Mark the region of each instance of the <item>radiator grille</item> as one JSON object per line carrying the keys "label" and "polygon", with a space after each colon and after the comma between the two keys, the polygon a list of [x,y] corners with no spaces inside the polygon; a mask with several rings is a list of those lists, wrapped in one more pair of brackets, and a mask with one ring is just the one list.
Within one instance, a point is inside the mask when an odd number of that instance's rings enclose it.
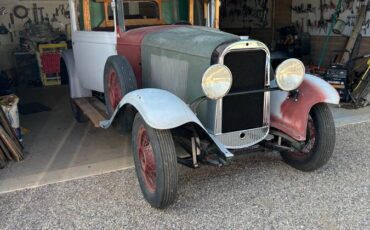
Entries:
{"label": "radiator grille", "polygon": [[[222,117],[222,133],[227,133],[242,130],[257,128],[263,126],[264,108],[264,93],[262,92],[250,94],[238,95],[233,96],[229,95],[223,98]],[[229,67],[233,75],[233,84],[230,93],[251,91],[254,90],[264,89],[266,78],[266,53],[262,50],[244,50],[242,51],[234,51],[227,54],[224,58],[224,64]]]}

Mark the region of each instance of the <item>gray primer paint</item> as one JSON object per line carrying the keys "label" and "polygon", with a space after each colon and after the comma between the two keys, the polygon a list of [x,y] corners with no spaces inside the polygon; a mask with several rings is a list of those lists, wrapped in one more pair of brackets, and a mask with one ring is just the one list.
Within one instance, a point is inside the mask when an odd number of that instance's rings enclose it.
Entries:
{"label": "gray primer paint", "polygon": [[[204,95],[201,86],[201,82],[203,74],[210,65],[212,54],[217,47],[223,43],[235,40],[239,40],[239,37],[213,29],[205,27],[187,26],[182,26],[167,30],[149,34],[144,39],[142,45],[142,56],[143,84],[144,88],[158,88],[166,90],[176,95],[186,103],[189,104],[198,98]],[[198,116],[205,127],[212,127],[206,123],[213,122],[215,113],[214,108],[206,105],[210,103],[202,103],[198,111]]]}

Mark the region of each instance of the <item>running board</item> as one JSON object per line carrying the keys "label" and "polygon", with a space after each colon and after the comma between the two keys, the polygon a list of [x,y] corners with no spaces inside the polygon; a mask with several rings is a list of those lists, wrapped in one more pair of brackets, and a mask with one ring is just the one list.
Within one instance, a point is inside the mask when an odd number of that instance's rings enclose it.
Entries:
{"label": "running board", "polygon": [[84,114],[92,123],[95,128],[100,128],[100,122],[108,119],[108,116],[105,111],[105,105],[95,97],[88,97],[86,98],[77,98],[73,99],[74,103],[79,107]]}

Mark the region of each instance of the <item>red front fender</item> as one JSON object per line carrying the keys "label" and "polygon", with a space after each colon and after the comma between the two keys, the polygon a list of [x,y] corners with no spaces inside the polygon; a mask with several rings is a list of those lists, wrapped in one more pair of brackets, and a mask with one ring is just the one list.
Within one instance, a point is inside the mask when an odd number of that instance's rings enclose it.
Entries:
{"label": "red front fender", "polygon": [[299,141],[303,141],[306,140],[306,130],[309,112],[314,105],[318,103],[323,103],[338,104],[340,99],[337,91],[329,84],[320,78],[306,74],[303,82],[299,89],[298,101],[288,98],[289,94],[288,92],[280,91],[275,91],[271,92],[271,127],[278,129]]}

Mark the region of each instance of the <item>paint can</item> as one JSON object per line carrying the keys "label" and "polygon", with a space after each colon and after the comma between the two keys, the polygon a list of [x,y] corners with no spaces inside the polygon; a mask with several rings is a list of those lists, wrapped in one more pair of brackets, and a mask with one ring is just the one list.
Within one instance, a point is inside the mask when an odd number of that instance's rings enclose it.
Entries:
{"label": "paint can", "polygon": [[345,21],[344,21],[340,19],[338,19],[333,29],[333,32],[336,34],[342,34],[344,30],[346,25]]}

